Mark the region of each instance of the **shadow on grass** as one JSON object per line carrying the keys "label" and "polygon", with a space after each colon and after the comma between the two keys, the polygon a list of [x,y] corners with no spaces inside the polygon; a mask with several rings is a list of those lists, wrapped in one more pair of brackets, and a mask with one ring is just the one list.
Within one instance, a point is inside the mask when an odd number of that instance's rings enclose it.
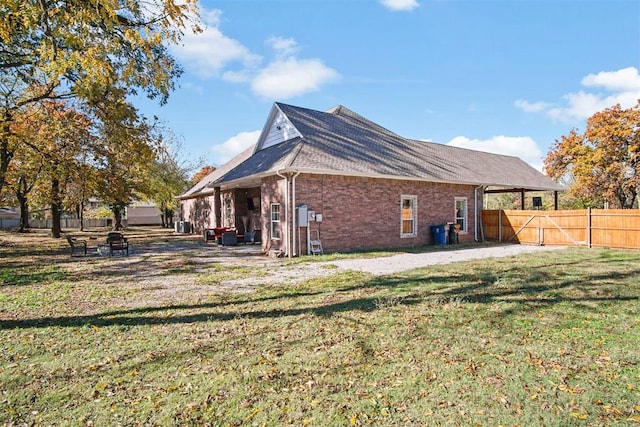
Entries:
{"label": "shadow on grass", "polygon": [[61,280],[65,278],[59,275],[49,276],[42,271],[50,270],[55,267],[56,272],[64,271],[67,279],[84,279],[90,276],[96,279],[121,276],[136,277],[164,276],[191,273],[198,260],[206,260],[206,264],[223,264],[226,260],[262,256],[260,246],[246,245],[235,247],[219,247],[215,245],[203,245],[200,241],[162,239],[157,241],[130,242],[130,256],[117,253],[112,256],[99,254],[95,242],[90,242],[87,255],[71,256],[66,242],[56,242],[45,247],[11,245],[0,249],[0,286],[17,286],[36,285],[53,280]]}
{"label": "shadow on grass", "polygon": [[[131,326],[177,324],[187,324],[212,321],[221,322],[237,319],[268,319],[309,315],[327,317],[346,312],[373,312],[389,306],[385,301],[390,301],[393,306],[410,306],[423,303],[440,304],[450,301],[488,305],[499,303],[510,303],[500,315],[504,317],[522,312],[541,309],[562,303],[595,303],[602,305],[623,301],[638,301],[637,288],[619,285],[614,289],[601,287],[614,281],[630,283],[634,277],[640,277],[640,268],[610,274],[598,273],[564,277],[557,269],[549,272],[536,269],[525,271],[505,269],[500,271],[480,268],[468,273],[449,270],[437,275],[420,274],[420,271],[402,275],[358,279],[354,285],[332,287],[308,292],[284,292],[256,298],[240,298],[212,303],[150,307],[111,311],[93,315],[35,318],[0,321],[0,329],[97,326],[102,327],[121,325]],[[261,302],[319,296],[323,294],[329,297],[324,302],[312,301],[295,308],[259,308]],[[366,296],[350,296],[349,292],[360,293],[364,291]]]}

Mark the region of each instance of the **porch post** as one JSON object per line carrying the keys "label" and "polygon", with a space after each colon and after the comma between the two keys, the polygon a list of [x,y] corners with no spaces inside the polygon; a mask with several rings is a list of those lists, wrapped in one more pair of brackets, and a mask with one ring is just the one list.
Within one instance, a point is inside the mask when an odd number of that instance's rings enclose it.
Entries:
{"label": "porch post", "polygon": [[559,204],[558,191],[554,191],[554,210],[558,210]]}
{"label": "porch post", "polygon": [[221,215],[221,191],[220,187],[215,187],[214,190],[214,211],[215,223],[215,227],[220,227],[222,226]]}
{"label": "porch post", "polygon": [[521,189],[520,193],[521,197],[521,210],[524,210],[525,208],[525,193],[524,189]]}

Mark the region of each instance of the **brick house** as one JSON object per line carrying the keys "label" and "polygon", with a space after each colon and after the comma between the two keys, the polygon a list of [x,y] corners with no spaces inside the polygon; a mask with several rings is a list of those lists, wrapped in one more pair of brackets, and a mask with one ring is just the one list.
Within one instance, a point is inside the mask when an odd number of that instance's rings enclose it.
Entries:
{"label": "brick house", "polygon": [[319,231],[323,249],[329,252],[363,249],[416,246],[434,242],[431,226],[448,223],[460,223],[459,241],[478,241],[483,195],[489,187],[493,191],[563,191],[562,187],[516,157],[493,154],[404,138],[341,106],[323,112],[275,102],[257,143],[206,177],[181,196],[181,220],[189,222],[195,232],[218,226],[236,227],[239,232],[260,230],[263,251],[278,251],[293,256],[308,254],[308,233]]}

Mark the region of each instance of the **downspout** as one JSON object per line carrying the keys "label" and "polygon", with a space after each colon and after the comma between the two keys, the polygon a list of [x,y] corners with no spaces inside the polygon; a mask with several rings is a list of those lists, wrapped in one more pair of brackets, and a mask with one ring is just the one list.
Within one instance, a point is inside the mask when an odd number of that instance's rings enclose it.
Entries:
{"label": "downspout", "polygon": [[474,189],[474,217],[475,215],[474,224],[474,239],[477,243],[479,241],[478,236],[478,200],[477,191],[485,186],[481,185]]}
{"label": "downspout", "polygon": [[296,183],[295,185],[296,178],[300,173],[298,170],[292,177],[292,199],[293,213],[292,224],[293,228],[292,232],[293,236],[292,235],[293,256],[297,256],[296,235],[297,231],[296,230],[296,216],[297,218],[296,211]]}
{"label": "downspout", "polygon": [[289,194],[289,181],[287,176],[282,174],[278,171],[276,171],[276,175],[284,179],[286,187],[285,195],[286,193],[285,212],[285,225],[286,223],[285,232],[285,249],[287,254],[289,258],[291,257],[289,241],[289,214],[288,216],[289,208],[289,201],[290,203]]}

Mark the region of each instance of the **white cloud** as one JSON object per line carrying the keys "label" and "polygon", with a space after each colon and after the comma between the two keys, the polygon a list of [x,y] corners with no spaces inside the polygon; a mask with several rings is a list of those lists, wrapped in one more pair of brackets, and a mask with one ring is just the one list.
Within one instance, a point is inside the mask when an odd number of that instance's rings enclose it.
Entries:
{"label": "white cloud", "polygon": [[223,69],[231,64],[240,63],[244,67],[256,67],[262,60],[261,56],[253,53],[238,41],[225,35],[217,28],[220,22],[221,11],[204,11],[201,16],[205,26],[203,32],[198,34],[190,33],[185,34],[180,45],[174,45],[170,47],[173,54],[195,73],[206,78],[218,76]]}
{"label": "white cloud", "polygon": [[281,99],[286,99],[306,93],[318,90],[323,85],[337,79],[338,75],[337,71],[327,66],[319,59],[298,59],[295,55],[299,49],[296,41],[292,38],[275,36],[267,39],[267,44],[273,48],[276,54],[276,59],[258,72],[251,80],[251,87],[254,93],[266,98]]}
{"label": "white cloud", "polygon": [[419,7],[419,3],[415,0],[380,0],[380,3],[387,8],[396,11],[410,11],[418,7]]}
{"label": "white cloud", "polygon": [[297,42],[292,38],[287,38],[276,36],[271,37],[267,40],[267,44],[273,48],[276,52],[279,57],[283,57],[290,56],[296,53],[298,50]]}
{"label": "white cloud", "polygon": [[338,73],[333,69],[326,66],[318,59],[312,59],[300,60],[292,57],[285,60],[276,60],[260,71],[252,81],[251,86],[254,93],[267,98],[282,99],[286,99],[309,92],[318,90],[322,85],[338,78]]}
{"label": "white cloud", "polygon": [[470,139],[464,136],[457,136],[447,143],[447,145],[487,152],[518,157],[541,172],[543,164],[542,159],[543,155],[534,140],[529,137],[514,137],[499,135],[486,140],[474,139]]}
{"label": "white cloud", "polygon": [[566,94],[561,98],[565,101],[559,104],[543,102],[529,102],[525,100],[518,100],[514,102],[515,106],[527,112],[538,113],[543,113],[556,120],[568,123],[573,123],[584,120],[595,113],[619,104],[624,108],[629,108],[635,105],[640,97],[640,74],[635,67],[629,67],[614,71],[603,71],[596,74],[590,74],[581,79],[581,85],[589,89]]}
{"label": "white cloud", "polygon": [[321,86],[336,79],[339,75],[337,71],[327,66],[318,58],[304,59],[297,56],[300,49],[295,39],[281,36],[272,36],[264,42],[274,50],[274,58],[266,65],[262,65],[263,57],[252,52],[238,40],[225,36],[219,28],[222,14],[221,10],[210,10],[202,9],[201,18],[206,27],[203,32],[198,34],[185,33],[181,45],[169,47],[173,53],[188,69],[205,79],[214,78],[221,78],[229,83],[244,84],[248,83],[255,94],[263,97],[281,100],[304,94],[311,91],[319,90]]}
{"label": "white cloud", "polygon": [[552,105],[548,103],[544,102],[537,102],[531,103],[527,101],[523,100],[516,100],[514,103],[515,106],[518,107],[527,112],[541,112],[551,107]]}
{"label": "white cloud", "polygon": [[259,129],[255,131],[247,132],[241,132],[223,142],[223,143],[214,145],[211,149],[213,153],[217,154],[217,158],[219,159],[219,164],[224,164],[251,145],[257,142],[261,132]]}
{"label": "white cloud", "polygon": [[251,80],[252,76],[251,72],[248,70],[241,70],[239,71],[225,71],[222,75],[223,80],[234,83],[243,83],[247,82]]}
{"label": "white cloud", "polygon": [[218,27],[221,21],[222,11],[218,9],[209,10],[205,9],[201,9],[201,19],[206,25],[214,27]]}
{"label": "white cloud", "polygon": [[597,74],[589,74],[581,81],[582,85],[589,87],[603,87],[609,90],[623,92],[640,90],[640,76],[638,70],[634,67],[629,67],[613,72],[601,72]]}

